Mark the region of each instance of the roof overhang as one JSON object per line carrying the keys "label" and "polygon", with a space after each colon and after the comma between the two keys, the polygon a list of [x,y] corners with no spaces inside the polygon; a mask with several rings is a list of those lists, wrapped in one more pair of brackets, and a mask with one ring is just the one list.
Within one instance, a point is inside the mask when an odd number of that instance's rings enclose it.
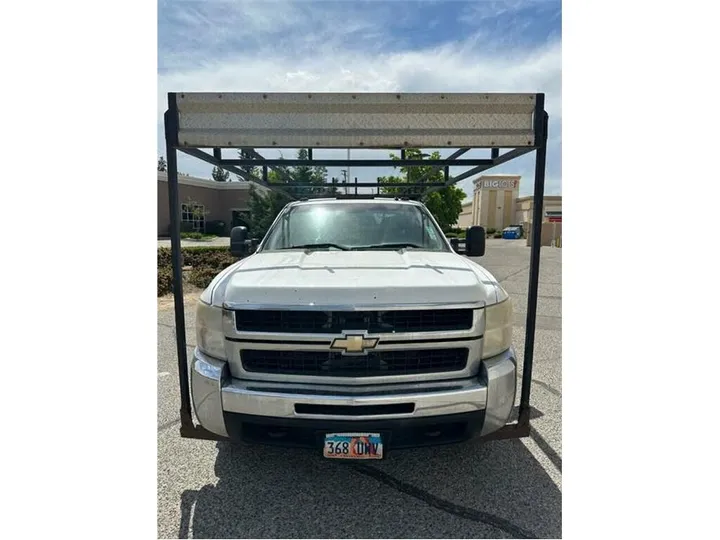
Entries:
{"label": "roof overhang", "polygon": [[[248,191],[253,183],[242,181],[232,181],[222,182],[190,176],[178,176],[178,184],[202,188],[217,190],[242,191]],[[168,182],[168,177],[166,172],[158,171],[157,179],[161,182]],[[257,188],[267,192],[267,188],[261,185],[257,185]]]}

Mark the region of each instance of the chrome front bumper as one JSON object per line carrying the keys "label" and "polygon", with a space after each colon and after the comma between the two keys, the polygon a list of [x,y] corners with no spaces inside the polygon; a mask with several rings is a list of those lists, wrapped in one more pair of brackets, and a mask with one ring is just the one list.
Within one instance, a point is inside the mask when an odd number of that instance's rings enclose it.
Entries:
{"label": "chrome front bumper", "polygon": [[[512,349],[482,362],[478,377],[457,380],[358,386],[296,383],[280,383],[232,379],[227,363],[205,355],[195,348],[191,369],[191,391],[195,413],[200,424],[206,429],[218,435],[228,437],[224,413],[232,413],[287,420],[351,421],[426,420],[430,418],[484,412],[484,420],[480,435],[489,434],[505,425],[513,408],[516,389],[516,357]],[[367,414],[346,414],[353,407],[363,407]],[[316,413],[305,412],[309,406],[315,406]],[[372,406],[389,406],[372,412]],[[333,406],[344,406],[338,414]],[[401,406],[402,412],[397,411],[391,406]]]}

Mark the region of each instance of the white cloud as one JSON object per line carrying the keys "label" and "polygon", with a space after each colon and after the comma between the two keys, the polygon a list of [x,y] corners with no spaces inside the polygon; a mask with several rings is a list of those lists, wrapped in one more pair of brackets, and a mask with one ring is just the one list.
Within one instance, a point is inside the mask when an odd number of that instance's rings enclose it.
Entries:
{"label": "white cloud", "polygon": [[[316,43],[313,54],[307,54],[308,40],[299,40],[296,47],[283,50],[270,46],[225,55],[220,61],[207,60],[191,68],[178,66],[161,74],[158,80],[158,133],[159,153],[164,153],[162,117],[169,91],[195,91],[240,92],[244,91],[313,92],[386,92],[390,91],[419,92],[545,92],[551,121],[546,193],[560,193],[561,83],[561,45],[559,41],[550,42],[529,50],[510,49],[505,51],[482,46],[480,33],[464,40],[429,48],[382,53],[379,49],[363,50],[348,46],[330,27],[325,26],[327,40]],[[527,178],[533,177],[533,159],[528,156],[492,171],[508,173],[517,172]],[[250,12],[247,4],[257,10],[248,20],[261,29],[267,20],[262,12],[273,6],[280,7],[276,2],[258,4],[241,3],[245,14]],[[207,177],[211,168],[181,154],[179,162],[182,171]],[[362,181],[372,181],[377,175],[390,174],[390,169],[356,169],[351,173]],[[295,4],[281,8],[290,10],[301,24],[308,15]],[[355,22],[355,28],[369,30],[368,21],[362,19]],[[468,194],[472,189],[470,181],[460,183]],[[532,191],[528,181],[521,188],[526,193]],[[473,151],[466,156],[485,155],[480,151]],[[377,22],[373,33],[382,28],[382,22]],[[330,175],[340,175],[339,171],[331,170]],[[335,14],[327,18],[332,22]]]}

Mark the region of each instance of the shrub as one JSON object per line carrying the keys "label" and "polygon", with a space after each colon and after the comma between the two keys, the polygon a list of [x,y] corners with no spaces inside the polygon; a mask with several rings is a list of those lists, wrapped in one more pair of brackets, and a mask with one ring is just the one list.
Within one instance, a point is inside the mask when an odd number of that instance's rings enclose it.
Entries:
{"label": "shrub", "polygon": [[[204,246],[202,247],[186,247],[181,250],[183,266],[190,266],[194,269],[199,268],[211,269],[216,274],[228,266],[238,261],[229,251],[228,247],[218,246]],[[171,252],[170,248],[158,248],[158,269],[172,270]]]}
{"label": "shrub", "polygon": [[466,229],[460,228],[449,228],[444,233],[447,239],[454,238],[464,239],[466,236]]}
{"label": "shrub", "polygon": [[[183,265],[191,266],[192,270],[187,278],[188,282],[200,288],[206,288],[215,276],[223,269],[236,262],[236,258],[232,256],[227,247],[219,246],[181,248]],[[172,292],[172,273],[171,250],[167,248],[158,248],[158,297]]]}
{"label": "shrub", "polygon": [[168,294],[172,292],[172,272],[171,268],[167,267],[159,267],[157,275],[158,279],[158,297]]}
{"label": "shrub", "polygon": [[182,251],[185,265],[196,267],[206,266],[220,269],[230,265],[236,261],[230,252],[228,247],[220,246],[199,247],[183,248]]}
{"label": "shrub", "polygon": [[502,238],[502,232],[501,232],[498,231],[493,233],[493,238],[499,239],[497,238]]}
{"label": "shrub", "polygon": [[[196,266],[227,266],[237,261],[231,254],[228,247],[220,246],[199,246],[197,247],[186,247],[181,249],[183,265]],[[171,252],[171,248],[161,247],[158,250],[158,267],[172,267]]]}
{"label": "shrub", "polygon": [[487,228],[486,231],[486,233],[490,235],[494,235],[497,231],[497,229],[493,228]]}
{"label": "shrub", "polygon": [[202,256],[198,256],[190,266],[194,268],[205,267],[213,268],[218,271],[234,263],[235,259],[229,253],[225,254],[211,253]]}
{"label": "shrub", "polygon": [[210,240],[217,237],[216,235],[210,234],[206,234],[198,232],[191,232],[189,233],[181,233],[180,235],[181,239],[204,240]]}
{"label": "shrub", "polygon": [[193,268],[187,280],[192,284],[200,288],[204,289],[209,286],[210,283],[218,273],[217,269],[213,267],[203,266]]}
{"label": "shrub", "polygon": [[158,258],[157,263],[158,268],[167,267],[172,267],[171,252],[170,248],[160,247],[162,248],[158,248],[158,252],[157,254]]}
{"label": "shrub", "polygon": [[[187,278],[188,282],[200,288],[206,288],[215,276],[223,269],[236,262],[236,258],[232,256],[227,247],[219,246],[195,247],[182,248],[181,252],[184,265],[192,266],[192,270]],[[171,248],[158,248],[158,296],[162,296],[172,292],[172,273]]]}

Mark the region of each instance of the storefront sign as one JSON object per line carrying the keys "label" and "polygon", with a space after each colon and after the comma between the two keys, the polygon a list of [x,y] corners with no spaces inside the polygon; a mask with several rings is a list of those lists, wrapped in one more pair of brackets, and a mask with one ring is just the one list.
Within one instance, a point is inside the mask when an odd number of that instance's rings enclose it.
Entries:
{"label": "storefront sign", "polygon": [[482,183],[482,189],[517,189],[518,180],[516,179],[498,180],[500,179],[485,179]]}

